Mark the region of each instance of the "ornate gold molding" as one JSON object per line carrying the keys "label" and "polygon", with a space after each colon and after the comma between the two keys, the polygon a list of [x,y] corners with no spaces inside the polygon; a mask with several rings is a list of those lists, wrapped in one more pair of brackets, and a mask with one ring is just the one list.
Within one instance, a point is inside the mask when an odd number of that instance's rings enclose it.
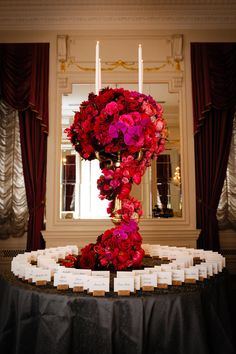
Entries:
{"label": "ornate gold molding", "polygon": [[[109,72],[114,71],[119,68],[122,68],[128,71],[138,71],[138,69],[137,62],[133,61],[125,61],[121,59],[119,59],[113,62],[104,62],[104,66],[101,68],[102,72]],[[89,67],[83,66],[76,62],[71,59],[67,60],[69,61],[64,61],[60,63],[60,71],[64,73],[65,72],[67,72],[70,67],[73,67],[80,71],[85,72],[95,72],[95,68],[93,67]],[[179,60],[178,62],[174,60],[168,59],[167,60],[160,65],[161,66],[146,67],[145,66],[143,70],[146,72],[155,72],[159,71],[167,66],[171,66],[172,68],[174,67],[176,71],[180,71],[181,70],[181,66]]]}

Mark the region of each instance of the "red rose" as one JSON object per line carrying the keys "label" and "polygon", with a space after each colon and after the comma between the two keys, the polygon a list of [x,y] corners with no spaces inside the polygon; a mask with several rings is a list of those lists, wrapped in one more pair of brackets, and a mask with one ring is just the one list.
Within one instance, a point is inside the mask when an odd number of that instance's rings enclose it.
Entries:
{"label": "red rose", "polygon": [[132,258],[133,260],[133,265],[136,266],[140,265],[142,262],[142,260],[144,256],[144,250],[142,249],[138,250],[134,253],[134,254]]}
{"label": "red rose", "polygon": [[95,267],[96,260],[95,253],[93,252],[89,253],[88,253],[81,256],[80,261],[80,268],[85,269],[94,269]]}
{"label": "red rose", "polygon": [[128,184],[123,184],[121,187],[121,189],[118,197],[120,198],[118,199],[122,199],[120,200],[124,199],[130,194],[131,188],[132,187],[130,183],[126,183]]}

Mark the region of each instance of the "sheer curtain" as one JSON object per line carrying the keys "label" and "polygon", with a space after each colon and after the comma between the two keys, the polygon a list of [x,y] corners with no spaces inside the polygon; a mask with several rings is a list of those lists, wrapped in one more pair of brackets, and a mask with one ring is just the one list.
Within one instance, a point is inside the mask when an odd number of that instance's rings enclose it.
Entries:
{"label": "sheer curtain", "polygon": [[16,237],[22,237],[27,228],[28,216],[28,211],[23,172],[20,140],[19,121],[18,112],[0,99],[0,238],[5,239],[11,236]]}
{"label": "sheer curtain", "polygon": [[220,229],[232,229],[236,230],[236,112],[234,116],[233,129],[231,143],[228,165],[226,173],[226,177],[224,183],[220,200],[218,207],[217,214],[218,223]]}

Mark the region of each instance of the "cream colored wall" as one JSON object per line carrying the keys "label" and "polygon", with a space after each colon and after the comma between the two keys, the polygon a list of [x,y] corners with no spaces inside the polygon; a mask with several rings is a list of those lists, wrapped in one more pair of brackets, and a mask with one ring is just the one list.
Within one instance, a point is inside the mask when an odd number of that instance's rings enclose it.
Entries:
{"label": "cream colored wall", "polygon": [[[79,221],[59,220],[59,185],[60,173],[58,162],[60,158],[60,152],[59,147],[61,134],[60,129],[60,117],[58,113],[60,109],[60,100],[57,96],[57,92],[62,92],[65,87],[69,87],[67,82],[63,80],[63,76],[57,83],[57,58],[56,51],[58,34],[74,35],[84,42],[79,60],[91,61],[92,66],[94,58],[94,43],[99,39],[104,45],[101,54],[107,60],[119,59],[136,60],[136,50],[138,43],[142,41],[145,61],[145,48],[155,37],[180,33],[184,35],[184,61],[183,84],[180,92],[182,105],[181,112],[186,118],[181,127],[182,141],[181,155],[183,160],[184,191],[185,207],[183,218],[176,220],[161,220],[155,221],[148,219],[141,221],[140,228],[145,242],[175,245],[195,246],[198,233],[196,229],[195,210],[195,199],[194,150],[193,138],[191,82],[190,47],[190,42],[223,42],[236,41],[236,31],[202,31],[198,30],[146,31],[121,32],[113,31],[96,31],[96,33],[87,31],[73,32],[64,31],[0,31],[0,42],[50,42],[50,73],[49,102],[50,128],[48,142],[47,198],[46,202],[47,214],[47,226],[44,235],[47,241],[47,247],[71,243],[83,244],[92,241],[107,228],[111,226],[110,222],[102,220],[95,221],[83,220]],[[14,243],[12,239],[3,240],[0,247],[9,248]],[[153,47],[153,55],[149,52],[148,60],[160,55],[157,48]],[[71,83],[75,80],[73,71],[68,77]],[[127,75],[125,80],[136,80],[132,75]],[[81,82],[88,80],[88,76],[82,75]],[[104,74],[103,81],[110,81],[108,76]],[[114,73],[113,78],[117,80],[118,74]],[[118,81],[123,82],[120,76]]]}

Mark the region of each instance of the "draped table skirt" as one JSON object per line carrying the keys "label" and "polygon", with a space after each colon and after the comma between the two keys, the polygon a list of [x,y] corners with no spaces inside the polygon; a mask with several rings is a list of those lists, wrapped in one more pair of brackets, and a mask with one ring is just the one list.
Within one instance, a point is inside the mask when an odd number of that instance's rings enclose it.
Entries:
{"label": "draped table skirt", "polygon": [[93,354],[221,354],[235,354],[232,326],[232,296],[228,272],[224,273],[202,283],[179,287],[171,287],[167,290],[160,289],[152,293],[138,293],[129,297],[121,297],[110,293],[105,297],[94,297],[85,294],[75,295],[71,290],[62,293],[51,287],[40,289],[16,279],[12,274],[7,273],[0,277],[0,354],[7,354]]}

